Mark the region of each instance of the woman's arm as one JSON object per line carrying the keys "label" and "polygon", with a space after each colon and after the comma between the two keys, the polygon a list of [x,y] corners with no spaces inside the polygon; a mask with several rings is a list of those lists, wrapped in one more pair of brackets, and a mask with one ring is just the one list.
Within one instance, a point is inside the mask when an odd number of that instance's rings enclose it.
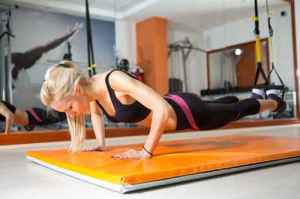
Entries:
{"label": "woman's arm", "polygon": [[103,114],[101,110],[98,106],[96,102],[91,102],[90,104],[91,114],[91,118],[92,124],[96,139],[97,143],[97,146],[95,150],[100,150],[104,149],[105,145],[105,132],[104,125]]}
{"label": "woman's arm", "polygon": [[154,150],[158,144],[161,136],[164,131],[167,120],[169,116],[169,106],[162,96],[156,92],[151,88],[147,86],[141,82],[132,78],[126,74],[120,71],[116,71],[111,74],[109,79],[112,87],[114,90],[126,93],[131,96],[152,111],[152,118],[151,122],[150,131],[144,146],[145,150],[142,150],[143,153],[139,155],[132,152],[126,153],[116,156],[118,158],[138,158],[149,157]]}
{"label": "woman's arm", "polygon": [[5,134],[8,134],[14,122],[14,116],[13,112],[10,111],[6,106],[6,105],[0,102],[0,115],[2,115],[5,119]]}

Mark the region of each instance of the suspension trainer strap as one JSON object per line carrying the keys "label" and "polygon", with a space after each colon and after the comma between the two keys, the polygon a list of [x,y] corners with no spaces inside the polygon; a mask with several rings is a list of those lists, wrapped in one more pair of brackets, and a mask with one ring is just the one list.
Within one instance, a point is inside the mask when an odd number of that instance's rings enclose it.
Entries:
{"label": "suspension trainer strap", "polygon": [[91,21],[90,17],[89,4],[88,0],[85,1],[86,5],[86,24],[87,42],[87,47],[88,63],[89,75],[90,77],[96,74],[96,66],[94,56],[93,44],[92,37],[92,32]]}
{"label": "suspension trainer strap", "polygon": [[261,42],[259,26],[259,16],[258,5],[257,0],[254,0],[255,8],[255,15],[253,18],[255,25],[254,34],[255,32],[256,40],[256,47],[255,45],[256,53],[256,62],[257,68],[256,73],[255,80],[254,84],[257,85],[258,80],[260,73],[265,81],[265,84],[268,84],[269,82],[265,73],[262,67],[262,59],[261,46]]}
{"label": "suspension trainer strap", "polygon": [[268,79],[270,83],[271,81],[271,75],[273,71],[274,71],[277,77],[280,82],[280,83],[284,88],[285,86],[285,84],[280,75],[276,69],[275,64],[273,58],[273,42],[274,30],[272,26],[271,17],[271,13],[269,5],[269,1],[267,0],[266,1],[266,11],[268,19],[268,26],[269,36],[268,40],[269,44],[269,51],[271,63],[271,70],[268,75]]}

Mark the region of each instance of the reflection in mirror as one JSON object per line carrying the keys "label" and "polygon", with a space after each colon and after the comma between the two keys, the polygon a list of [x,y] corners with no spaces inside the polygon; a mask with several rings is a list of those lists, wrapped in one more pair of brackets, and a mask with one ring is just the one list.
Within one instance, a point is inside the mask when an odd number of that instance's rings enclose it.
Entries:
{"label": "reflection in mirror", "polygon": [[[296,118],[296,109],[295,70],[293,50],[291,4],[287,1],[266,1],[259,1],[258,9],[259,29],[259,35],[255,34],[257,29],[253,20],[254,10],[254,1],[247,1],[247,3],[241,4],[236,3],[231,7],[225,0],[215,4],[214,9],[206,8],[201,8],[201,12],[190,14],[199,18],[197,26],[193,22],[193,20],[187,20],[187,16],[182,16],[181,23],[178,25],[179,17],[170,23],[169,36],[169,84],[170,92],[177,91],[186,91],[196,93],[206,100],[212,100],[223,96],[234,95],[242,99],[250,97],[252,88],[259,88],[265,90],[275,89],[279,91],[287,103],[287,109],[281,114],[265,113],[245,118],[243,119],[265,119]],[[192,47],[201,51],[192,49],[188,55],[188,48],[177,53],[174,49],[174,44],[187,39],[184,38],[188,38]]]}
{"label": "reflection in mirror", "polygon": [[[25,7],[21,6],[4,6],[0,10],[0,33],[1,37],[0,50],[0,64],[1,76],[0,80],[1,98],[0,109],[2,113],[0,124],[0,131],[4,132],[6,128],[11,125],[11,129],[15,131],[22,130],[28,130],[58,129],[67,128],[67,124],[64,114],[59,113],[52,110],[48,110],[42,105],[39,95],[41,85],[44,80],[44,75],[47,69],[51,66],[58,63],[62,60],[72,60],[81,67],[83,71],[87,72],[87,60],[86,43],[85,18],[78,16],[68,15],[51,10]],[[114,67],[115,61],[114,49],[115,41],[115,36],[114,23],[111,21],[106,21],[95,19],[91,20],[93,26],[92,30],[94,35],[98,35],[94,40],[95,61],[98,67],[98,72],[102,72]],[[105,123],[108,126],[114,126],[106,118]],[[128,127],[131,125],[123,124],[115,124],[124,127]],[[35,121],[36,126],[30,125],[31,121]],[[90,121],[86,124],[91,127]],[[8,122],[3,122],[6,118]]]}
{"label": "reflection in mirror", "polygon": [[[228,89],[236,87],[237,88],[246,88],[253,87],[257,71],[255,55],[255,41],[246,43],[240,44],[230,47],[223,49],[213,51],[208,53],[209,64],[208,65],[210,73],[209,74],[209,88],[213,89],[222,88]],[[265,39],[261,41],[262,67],[265,74],[269,74],[271,70],[268,50],[268,40]],[[259,85],[265,83],[263,78],[260,74],[257,83]]]}

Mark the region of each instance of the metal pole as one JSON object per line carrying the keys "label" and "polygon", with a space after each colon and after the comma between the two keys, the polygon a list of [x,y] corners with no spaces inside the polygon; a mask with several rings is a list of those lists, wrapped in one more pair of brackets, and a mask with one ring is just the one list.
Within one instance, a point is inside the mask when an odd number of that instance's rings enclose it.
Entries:
{"label": "metal pole", "polygon": [[[12,104],[13,103],[12,88],[12,83],[11,68],[12,70],[11,63],[11,36],[9,35],[7,35],[7,45],[6,64],[5,63],[6,69],[6,82],[7,80],[6,89],[6,100],[10,103]],[[9,9],[7,18],[7,22],[6,27],[8,32],[11,33],[11,9]]]}
{"label": "metal pole", "polygon": [[[4,85],[5,81],[5,72],[4,67],[5,69],[4,58],[4,43],[2,38],[0,41],[0,100],[4,100],[5,99],[4,95],[5,87]],[[0,33],[4,32],[3,19],[3,14],[4,13],[0,12]]]}

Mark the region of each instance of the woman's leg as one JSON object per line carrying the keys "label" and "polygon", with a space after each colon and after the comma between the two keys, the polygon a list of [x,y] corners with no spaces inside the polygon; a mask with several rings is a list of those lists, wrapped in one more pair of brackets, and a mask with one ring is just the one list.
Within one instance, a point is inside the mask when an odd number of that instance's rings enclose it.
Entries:
{"label": "woman's leg", "polygon": [[239,98],[235,96],[223,96],[225,97],[221,97],[214,100],[209,101],[207,100],[202,100],[206,103],[222,103],[226,104],[237,103],[239,100]]}
{"label": "woman's leg", "polygon": [[[215,129],[224,126],[230,122],[238,120],[243,117],[250,115],[259,114],[257,113],[263,112],[267,110],[274,111],[278,111],[279,106],[280,103],[273,99],[269,99],[265,100],[261,99],[250,98],[242,100],[236,103],[231,103],[227,104],[223,103],[208,103],[202,100],[196,95],[185,93],[177,94],[186,102],[189,107],[191,111],[197,126],[203,130],[211,129]],[[183,112],[181,118],[185,118]],[[187,123],[187,121],[184,122]]]}
{"label": "woman's leg", "polygon": [[195,121],[197,125],[200,129],[214,129],[222,127],[233,121],[238,120],[246,116],[253,115],[263,112],[268,110],[273,111],[278,109],[278,103],[274,100],[270,99],[264,100],[259,100],[252,98],[241,100],[239,102],[231,104],[207,103],[199,101],[195,99],[188,101],[194,117]]}
{"label": "woman's leg", "polygon": [[[244,116],[253,114],[257,114],[260,110],[260,104],[258,100],[252,98],[240,101],[236,103],[227,103],[229,104],[221,103],[208,103],[204,101],[198,96],[194,94],[190,93],[178,93],[176,95],[182,98],[186,103],[190,109],[195,122],[199,129],[214,129],[225,125],[232,121],[234,121]],[[184,121],[178,121],[178,124],[186,124],[178,126],[188,128],[190,122],[188,122],[183,111],[179,111],[176,109],[177,118]]]}
{"label": "woman's leg", "polygon": [[259,112],[272,111],[272,112],[276,110],[278,106],[278,105],[277,101],[270,99],[266,99],[268,100],[258,100],[260,104],[260,108]]}

